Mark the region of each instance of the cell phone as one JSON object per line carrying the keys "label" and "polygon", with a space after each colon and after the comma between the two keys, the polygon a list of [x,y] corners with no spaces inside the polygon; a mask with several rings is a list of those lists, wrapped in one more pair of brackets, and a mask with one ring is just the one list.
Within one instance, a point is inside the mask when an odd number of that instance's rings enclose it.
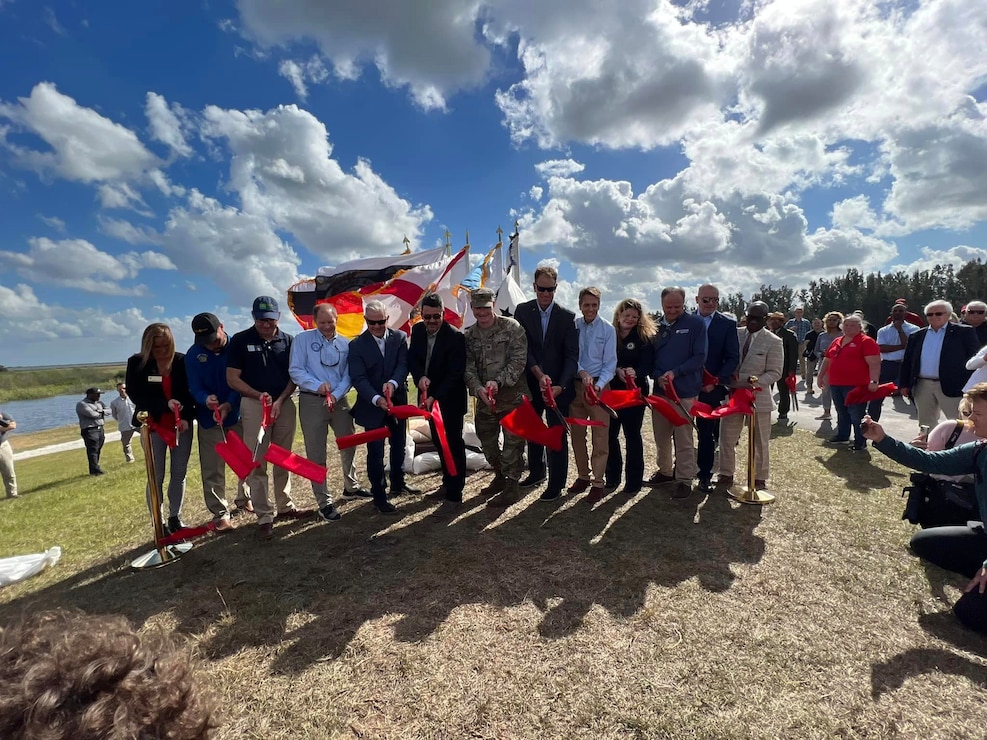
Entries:
{"label": "cell phone", "polygon": [[922,435],[926,436],[930,433],[931,427],[928,425],[920,425],[919,430],[920,428],[920,435]]}

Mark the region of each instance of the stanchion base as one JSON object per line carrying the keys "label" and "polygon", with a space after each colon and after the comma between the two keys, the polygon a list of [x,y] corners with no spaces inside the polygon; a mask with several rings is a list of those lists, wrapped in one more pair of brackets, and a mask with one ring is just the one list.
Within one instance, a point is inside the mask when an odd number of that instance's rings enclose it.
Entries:
{"label": "stanchion base", "polygon": [[187,552],[192,549],[193,544],[189,542],[181,542],[152,550],[132,561],[131,566],[134,569],[148,569],[160,567],[174,562]]}
{"label": "stanchion base", "polygon": [[728,494],[740,503],[752,505],[765,505],[775,502],[775,496],[767,491],[762,489],[751,489],[746,486],[733,488],[728,490]]}

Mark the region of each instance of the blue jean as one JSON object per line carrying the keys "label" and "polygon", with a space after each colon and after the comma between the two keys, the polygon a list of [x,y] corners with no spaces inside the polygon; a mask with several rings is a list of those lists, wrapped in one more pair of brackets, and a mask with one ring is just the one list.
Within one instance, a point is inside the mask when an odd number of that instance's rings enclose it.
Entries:
{"label": "blue jean", "polygon": [[834,385],[830,387],[833,402],[837,415],[837,424],[836,437],[841,440],[850,440],[851,426],[854,433],[854,442],[860,444],[864,442],[861,427],[861,423],[866,410],[866,403],[853,404],[848,407],[845,400],[855,386],[838,386]]}

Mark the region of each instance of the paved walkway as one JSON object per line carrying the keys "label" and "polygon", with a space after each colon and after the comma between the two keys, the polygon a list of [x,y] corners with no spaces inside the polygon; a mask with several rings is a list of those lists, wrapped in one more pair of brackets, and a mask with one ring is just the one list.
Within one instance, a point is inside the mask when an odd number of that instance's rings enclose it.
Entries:
{"label": "paved walkway", "polygon": [[[30,450],[18,452],[14,452],[14,461],[32,458],[48,454],[64,451],[84,448],[84,442],[81,438],[68,442],[56,444]],[[120,435],[119,431],[115,431],[105,434],[105,443],[120,440]]]}

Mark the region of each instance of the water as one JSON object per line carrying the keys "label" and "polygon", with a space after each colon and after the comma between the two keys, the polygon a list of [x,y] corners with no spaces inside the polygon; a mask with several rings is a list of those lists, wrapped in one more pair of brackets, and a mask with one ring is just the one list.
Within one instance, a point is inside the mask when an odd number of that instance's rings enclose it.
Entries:
{"label": "water", "polygon": [[[75,409],[77,403],[83,399],[83,395],[64,395],[40,399],[0,403],[0,409],[17,421],[17,433],[26,433],[46,430],[65,426],[78,424],[78,418]],[[108,405],[110,400],[116,396],[115,393],[102,396],[102,400]]]}

